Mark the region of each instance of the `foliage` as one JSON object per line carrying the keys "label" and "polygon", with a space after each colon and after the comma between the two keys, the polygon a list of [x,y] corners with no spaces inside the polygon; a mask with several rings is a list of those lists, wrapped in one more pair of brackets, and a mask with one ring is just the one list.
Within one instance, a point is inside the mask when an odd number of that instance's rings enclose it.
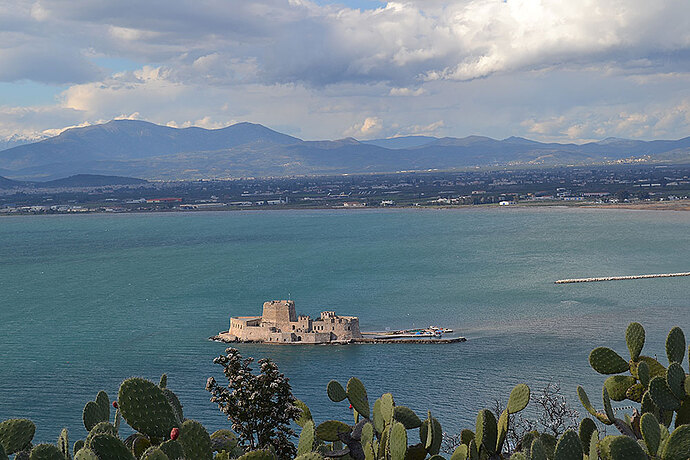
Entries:
{"label": "foliage", "polygon": [[237,434],[240,444],[251,450],[258,449],[269,449],[275,452],[279,458],[291,458],[296,452],[296,448],[289,439],[296,434],[289,425],[301,414],[301,410],[295,406],[296,400],[292,394],[288,379],[281,373],[273,362],[267,359],[259,360],[260,371],[259,375],[254,375],[251,368],[252,358],[243,359],[238,350],[233,348],[228,348],[225,354],[214,359],[214,363],[221,365],[228,382],[227,387],[221,386],[210,376],[205,387],[212,394],[211,401],[217,404],[221,412],[227,415],[232,424],[232,428]]}
{"label": "foliage", "polygon": [[[250,367],[252,359],[243,359],[237,350],[230,349],[213,361],[223,366],[229,385],[221,388],[211,377],[207,384],[213,400],[230,419],[236,432],[220,430],[210,435],[200,423],[184,417],[181,403],[163,376],[158,384],[136,377],[125,380],[121,385],[111,414],[108,395],[103,391],[85,405],[82,417],[88,436],[75,442],[70,452],[67,430],[62,430],[56,444],[32,444],[36,426],[27,419],[10,419],[0,423],[0,460],[72,460],[230,460],[274,460],[278,459],[321,460],[328,457],[349,460],[444,460],[439,454],[443,441],[441,423],[429,413],[424,420],[408,407],[397,404],[390,393],[384,394],[371,405],[364,384],[353,376],[344,387],[335,380],[328,383],[326,393],[332,402],[348,402],[354,418],[351,423],[331,419],[316,425],[307,406],[293,397],[288,381],[270,360],[260,360],[260,374],[254,375]],[[611,348],[597,347],[590,353],[589,362],[596,371],[608,375],[602,389],[603,410],[596,410],[582,386],[576,389],[581,402],[591,416],[581,420],[577,429],[571,426],[572,409],[568,407],[557,386],[549,386],[535,396],[524,383],[514,387],[505,406],[493,412],[487,409],[478,412],[474,430],[465,429],[458,435],[450,460],[690,460],[690,377],[684,369],[686,342],[681,328],[673,328],[666,339],[667,366],[642,353],[645,339],[644,327],[632,322],[625,333],[630,357],[627,361]],[[519,443],[510,437],[522,419],[518,415],[531,401],[543,412],[536,426],[525,425]],[[612,402],[625,401],[633,404],[632,413],[616,416],[626,408],[614,409]],[[119,437],[121,419],[137,432],[123,440]],[[302,427],[297,447],[292,444],[292,420]],[[621,435],[599,436],[601,425],[614,427]]]}

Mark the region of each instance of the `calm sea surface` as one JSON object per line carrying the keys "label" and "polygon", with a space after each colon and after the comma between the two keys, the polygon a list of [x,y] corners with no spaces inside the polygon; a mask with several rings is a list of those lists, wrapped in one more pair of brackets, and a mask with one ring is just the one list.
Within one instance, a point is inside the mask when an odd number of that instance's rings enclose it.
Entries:
{"label": "calm sea surface", "polygon": [[357,376],[364,381],[372,401],[386,390],[422,415],[431,410],[450,433],[472,425],[477,410],[508,394],[514,384],[525,381],[535,389],[553,379],[573,401],[576,384],[582,383],[596,402],[604,379],[587,366],[588,352],[597,345],[611,345],[627,357],[623,337],[626,324],[633,319],[646,325],[648,341],[645,352],[665,358],[663,343],[670,326],[680,325],[690,337],[690,277],[563,285],[552,284],[558,278],[690,271],[690,213],[674,212],[561,209],[485,209],[479,210],[291,211],[19,217],[0,218],[0,418],[29,417],[38,424],[37,440],[54,441],[64,425],[70,429],[72,441],[86,436],[80,417],[83,406],[103,388],[114,398],[120,381],[134,374],[156,380],[164,372],[185,406],[185,416],[202,421],[212,431],[228,423],[209,401],[203,385],[210,374],[221,380],[220,368],[211,362],[226,346],[206,339],[227,326],[229,316],[259,314],[264,300],[293,298],[299,313],[318,315],[324,308],[359,316],[362,330],[438,325],[451,327],[469,339],[466,343],[448,345],[240,346],[244,356],[271,357],[291,380],[295,395],[307,402],[318,422],[335,417],[350,422],[346,405],[330,403],[324,390],[328,380]]}

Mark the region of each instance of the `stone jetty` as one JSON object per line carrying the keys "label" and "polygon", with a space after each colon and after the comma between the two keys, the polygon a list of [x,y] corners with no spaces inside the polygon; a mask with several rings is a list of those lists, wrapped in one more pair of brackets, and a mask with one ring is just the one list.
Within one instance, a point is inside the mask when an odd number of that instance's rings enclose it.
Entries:
{"label": "stone jetty", "polygon": [[588,278],[570,279],[564,279],[555,281],[555,284],[582,283],[585,282],[614,281],[619,280],[631,280],[635,279],[658,278],[690,276],[690,272],[682,272],[680,273],[656,274],[637,275],[621,276],[597,277]]}

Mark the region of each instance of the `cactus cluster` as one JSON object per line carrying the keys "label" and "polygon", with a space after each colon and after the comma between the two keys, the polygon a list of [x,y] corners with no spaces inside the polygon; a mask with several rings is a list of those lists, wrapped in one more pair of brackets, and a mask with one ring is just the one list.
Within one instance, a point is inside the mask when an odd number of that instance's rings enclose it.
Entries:
{"label": "cactus cluster", "polygon": [[[268,425],[258,434],[255,446],[244,442],[240,431],[219,430],[210,435],[200,422],[184,418],[182,405],[176,395],[167,386],[167,376],[163,375],[158,385],[142,378],[130,378],[121,383],[112,416],[108,394],[102,391],[84,406],[83,420],[87,435],[71,446],[67,430],[62,430],[55,444],[32,444],[36,426],[27,419],[11,419],[0,422],[0,460],[69,460],[272,460],[293,458],[285,452],[296,452],[295,460],[322,460],[330,458],[345,460],[444,460],[440,453],[443,435],[440,422],[429,413],[423,420],[410,408],[396,403],[391,393],[385,393],[371,404],[365,387],[359,379],[352,377],[345,387],[333,380],[325,387],[328,398],[337,403],[348,402],[353,414],[352,423],[329,419],[316,425],[307,405],[292,396],[287,380],[270,361],[260,361],[263,373],[253,377],[248,366],[251,360],[242,360],[236,350],[228,349],[227,356],[219,358],[231,383],[227,389],[210,384],[216,402],[234,403],[220,406],[228,414],[231,408],[252,403],[236,397],[237,381],[246,382],[242,398],[252,398],[264,390],[267,403],[246,414],[277,410],[269,404],[276,396],[289,413],[275,414],[265,420],[293,420],[302,428],[297,446],[279,450],[290,430],[271,431]],[[597,347],[590,353],[589,362],[596,371],[608,376],[602,387],[602,409],[597,411],[583,387],[577,387],[578,398],[591,417],[582,418],[578,430],[568,430],[559,437],[535,431],[525,434],[516,447],[506,442],[513,415],[525,409],[531,397],[528,385],[518,384],[511,392],[505,409],[500,414],[484,409],[477,414],[474,430],[464,429],[450,460],[690,460],[690,377],[684,368],[686,341],[681,328],[673,328],[666,339],[667,367],[656,359],[642,354],[645,341],[645,329],[637,322],[627,327],[626,341],[630,357],[627,361],[611,348]],[[627,401],[635,404],[632,413],[619,418],[612,402]],[[124,440],[120,438],[121,419],[136,431]],[[599,436],[601,425],[614,427],[620,435]],[[277,393],[270,382],[282,387]]]}
{"label": "cactus cluster", "polygon": [[[245,452],[236,451],[237,437],[228,430],[220,430],[211,436],[199,422],[182,418],[182,406],[174,393],[167,388],[167,378],[164,374],[159,385],[140,378],[131,378],[124,381],[119,388],[118,399],[111,404],[116,410],[111,422],[110,399],[104,391],[99,392],[95,400],[86,403],[83,413],[84,426],[87,432],[86,437],[75,442],[70,450],[67,428],[62,430],[55,444],[40,444],[33,446],[31,442],[35,432],[35,426],[30,420],[12,419],[0,423],[0,460],[8,460],[8,455],[15,454],[14,460],[211,460],[215,457],[219,460],[235,458]],[[119,427],[121,418],[137,432],[123,440],[119,436]]]}
{"label": "cactus cluster", "polygon": [[428,456],[433,457],[438,456],[443,434],[440,423],[429,412],[424,420],[408,407],[396,404],[392,394],[386,393],[376,400],[371,407],[365,387],[359,379],[353,377],[347,382],[346,389],[337,381],[330,381],[326,388],[328,397],[334,402],[348,401],[353,412],[354,420],[352,425],[336,420],[325,421],[316,426],[307,407],[300,403],[303,413],[298,422],[302,427],[297,450],[297,458],[301,460],[316,460],[322,458],[338,458],[360,460],[376,460],[380,459],[393,460],[422,460]]}
{"label": "cactus cluster", "polygon": [[519,384],[512,389],[506,409],[502,412],[497,422],[494,414],[490,411],[485,409],[479,412],[476,419],[476,431],[464,430],[461,435],[461,445],[456,448],[450,460],[498,459],[502,458],[504,444],[509,427],[511,416],[525,409],[530,400],[530,388],[524,384]]}

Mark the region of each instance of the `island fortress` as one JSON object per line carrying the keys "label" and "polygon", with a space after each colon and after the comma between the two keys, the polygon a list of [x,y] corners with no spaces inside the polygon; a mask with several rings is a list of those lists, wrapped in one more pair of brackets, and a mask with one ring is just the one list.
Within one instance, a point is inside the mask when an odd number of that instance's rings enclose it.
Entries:
{"label": "island fortress", "polygon": [[294,300],[274,300],[263,303],[263,315],[259,316],[232,317],[230,321],[230,328],[228,332],[221,335],[228,339],[241,342],[292,343],[318,344],[333,343],[348,343],[362,338],[359,327],[359,318],[352,316],[338,316],[332,311],[323,311],[319,318],[313,319],[309,316],[296,314]]}

